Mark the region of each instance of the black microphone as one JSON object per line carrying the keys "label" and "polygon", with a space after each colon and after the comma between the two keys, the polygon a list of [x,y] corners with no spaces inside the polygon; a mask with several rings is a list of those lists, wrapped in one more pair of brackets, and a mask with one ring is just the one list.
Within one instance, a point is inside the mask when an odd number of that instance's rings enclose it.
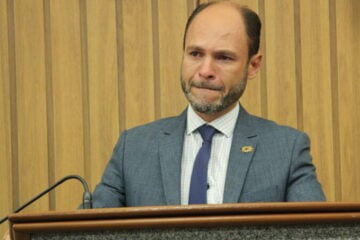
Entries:
{"label": "black microphone", "polygon": [[[68,175],[57,182],[27,202],[15,210],[13,213],[17,213],[19,212],[49,192],[64,182],[70,179],[76,179],[80,181],[82,183],[84,190],[82,207],[85,209],[91,209],[92,207],[92,196],[87,184],[85,180],[81,177],[77,175]],[[7,216],[0,220],[0,225],[8,219],[8,216]]]}

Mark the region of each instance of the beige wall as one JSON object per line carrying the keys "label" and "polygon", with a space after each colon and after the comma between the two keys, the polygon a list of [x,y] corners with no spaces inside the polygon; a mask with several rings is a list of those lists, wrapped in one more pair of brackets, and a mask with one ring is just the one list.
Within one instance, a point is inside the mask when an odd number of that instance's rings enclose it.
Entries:
{"label": "beige wall", "polygon": [[[185,108],[186,102],[180,89],[179,76],[182,48],[182,34],[187,17],[196,4],[195,0],[0,0],[0,174],[1,178],[0,215],[4,215],[65,175],[75,173],[85,177],[93,189],[101,174],[121,130],[151,121],[158,118],[177,114]],[[360,201],[360,176],[357,172],[360,168],[360,83],[359,55],[360,29],[358,15],[360,11],[360,0],[237,0],[248,5],[258,12],[263,20],[262,45],[261,50],[265,57],[260,76],[250,82],[242,102],[249,112],[304,130],[309,134],[312,140],[312,152],[319,176],[330,201]],[[60,187],[53,193],[29,207],[27,211],[54,209],[64,210],[76,208],[82,197],[82,191],[79,183],[68,183]]]}

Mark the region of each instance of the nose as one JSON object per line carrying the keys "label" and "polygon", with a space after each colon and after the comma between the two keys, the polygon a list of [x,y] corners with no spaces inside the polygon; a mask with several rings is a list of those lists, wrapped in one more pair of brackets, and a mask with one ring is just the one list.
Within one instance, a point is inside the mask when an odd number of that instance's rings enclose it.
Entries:
{"label": "nose", "polygon": [[206,80],[210,80],[215,79],[215,68],[213,60],[210,58],[204,58],[204,59],[201,64],[199,70],[199,77]]}

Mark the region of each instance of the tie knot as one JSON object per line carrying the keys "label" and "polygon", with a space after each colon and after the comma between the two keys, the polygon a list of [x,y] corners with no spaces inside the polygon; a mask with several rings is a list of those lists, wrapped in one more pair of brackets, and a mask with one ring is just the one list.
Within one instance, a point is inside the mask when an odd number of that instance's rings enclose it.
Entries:
{"label": "tie knot", "polygon": [[203,140],[206,141],[211,142],[213,135],[218,131],[215,128],[209,125],[203,124],[205,125],[200,126],[198,129],[199,133],[200,133]]}

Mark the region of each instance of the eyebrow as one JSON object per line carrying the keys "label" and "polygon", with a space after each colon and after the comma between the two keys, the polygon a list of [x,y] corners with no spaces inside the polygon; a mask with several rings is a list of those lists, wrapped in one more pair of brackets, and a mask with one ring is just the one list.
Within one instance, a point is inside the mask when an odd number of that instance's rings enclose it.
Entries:
{"label": "eyebrow", "polygon": [[[215,50],[212,54],[216,56],[223,55],[230,57],[235,59],[239,57],[239,54],[231,50],[225,49],[218,49],[220,50]],[[203,48],[196,45],[191,45],[187,47],[186,47],[185,51],[187,52],[192,51],[196,51],[203,52],[204,50]]]}
{"label": "eyebrow", "polygon": [[[214,50],[215,54],[222,54],[235,56],[237,55],[234,51],[225,49],[221,49],[217,50]],[[195,45],[191,45],[187,47],[186,46],[186,50],[191,50],[201,51],[205,50],[201,47]]]}
{"label": "eyebrow", "polygon": [[202,48],[198,46],[194,46],[190,45],[191,46],[186,47],[186,51],[192,50],[192,51],[196,50],[197,51],[203,51],[203,48]]}
{"label": "eyebrow", "polygon": [[224,55],[232,57],[237,57],[237,54],[234,52],[230,50],[219,50],[215,51],[215,54],[218,55]]}

